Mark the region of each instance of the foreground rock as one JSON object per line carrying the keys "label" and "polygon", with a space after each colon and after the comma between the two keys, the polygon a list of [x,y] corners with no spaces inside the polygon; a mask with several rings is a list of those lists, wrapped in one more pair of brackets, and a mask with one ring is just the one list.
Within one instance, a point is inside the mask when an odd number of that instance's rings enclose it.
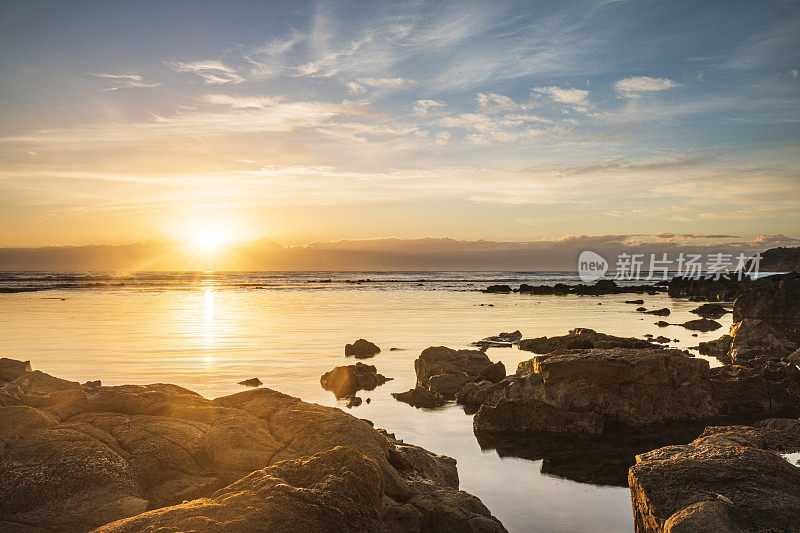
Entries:
{"label": "foreground rock", "polygon": [[353,356],[357,358],[366,358],[375,356],[381,351],[379,347],[373,343],[364,339],[357,339],[354,343],[345,345],[345,356]]}
{"label": "foreground rock", "polygon": [[630,468],[628,479],[633,503],[636,532],[685,531],[797,531],[800,527],[800,470],[775,452],[800,452],[800,420],[772,419],[751,426],[708,427],[700,437],[687,445],[669,446],[638,455],[634,466]]}
{"label": "foreground rock", "polygon": [[558,349],[580,349],[603,348],[624,348],[637,349],[658,348],[658,345],[644,340],[631,337],[620,337],[597,332],[587,328],[575,328],[566,335],[550,337],[542,337],[520,340],[519,349],[542,354],[551,352]]}
{"label": "foreground rock", "polygon": [[746,421],[774,416],[800,416],[800,370],[792,364],[776,363],[761,367],[724,366],[710,369],[707,360],[694,358],[686,351],[662,348],[634,349],[628,348],[596,349],[562,349],[519,363],[516,374],[496,383],[482,382],[468,384],[458,394],[457,401],[476,413],[473,425],[476,432],[596,434],[614,430],[674,427],[678,425]]}
{"label": "foreground rock", "polygon": [[320,381],[321,386],[326,390],[333,392],[337,399],[352,397],[358,390],[373,390],[378,386],[382,385],[391,379],[377,373],[377,368],[373,365],[369,365],[359,362],[354,365],[338,366],[321,376]]}
{"label": "foreground rock", "polygon": [[568,294],[598,296],[601,295],[631,293],[639,293],[656,294],[664,289],[656,284],[631,285],[619,286],[614,280],[599,280],[593,285],[586,285],[582,284],[568,285],[562,283],[558,283],[552,286],[543,285],[535,286],[523,284],[519,287],[518,292],[523,294],[542,295],[564,295]]}
{"label": "foreground rock", "polygon": [[188,390],[169,384],[88,387],[31,370],[29,365],[4,359],[0,368],[0,529],[19,531],[85,531],[108,524],[107,531],[138,531],[142,530],[201,531],[371,530],[450,531],[456,523],[476,531],[503,531],[502,527],[476,498],[458,490],[453,461],[415,447],[411,453],[362,420],[336,409],[307,403],[264,387],[210,400]]}

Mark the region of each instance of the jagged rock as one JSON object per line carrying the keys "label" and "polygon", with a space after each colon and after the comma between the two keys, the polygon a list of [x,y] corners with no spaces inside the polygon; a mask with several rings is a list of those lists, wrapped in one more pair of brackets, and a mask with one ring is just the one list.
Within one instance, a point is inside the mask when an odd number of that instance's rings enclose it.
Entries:
{"label": "jagged rock", "polygon": [[491,285],[486,288],[484,292],[489,293],[510,293],[514,291],[509,285],[499,284]]}
{"label": "jagged rock", "polygon": [[620,337],[597,332],[587,328],[575,328],[566,335],[553,337],[543,337],[520,340],[519,349],[543,354],[559,349],[619,348],[643,349],[659,347],[647,341],[630,337]]}
{"label": "jagged rock", "polygon": [[494,383],[498,382],[502,380],[506,377],[506,370],[504,364],[500,361],[499,361],[485,368],[479,373],[478,378],[484,380]]}
{"label": "jagged rock", "polygon": [[499,335],[487,337],[479,341],[474,342],[471,344],[485,350],[485,349],[491,347],[511,347],[522,339],[522,334],[518,330],[511,333],[504,332],[499,334]]}
{"label": "jagged rock", "polygon": [[722,327],[721,324],[713,320],[703,318],[687,321],[681,324],[684,328],[691,330],[696,331],[706,332],[713,331]]}
{"label": "jagged rock", "polygon": [[666,308],[660,308],[662,309],[658,309],[649,311],[645,311],[645,314],[649,314],[659,316],[669,316],[671,312],[670,313],[670,309]]}
{"label": "jagged rock", "polygon": [[339,399],[351,397],[359,390],[373,390],[378,386],[382,385],[391,379],[377,373],[377,368],[373,365],[369,365],[359,362],[354,365],[340,366],[336,367],[332,370],[322,375],[320,379],[320,383],[323,388],[332,392]]}
{"label": "jagged rock", "polygon": [[[14,380],[0,382],[0,515],[4,529],[84,531],[121,519],[130,520],[108,526],[109,531],[137,531],[165,527],[177,530],[228,531],[234,523],[243,530],[270,530],[277,502],[281,521],[273,530],[282,531],[289,527],[317,529],[318,520],[336,530],[343,523],[372,530],[395,530],[400,527],[382,514],[388,498],[398,506],[412,505],[404,516],[415,516],[414,529],[439,520],[460,520],[502,531],[502,526],[472,497],[436,480],[451,477],[452,466],[434,476],[438,461],[432,453],[429,470],[399,469],[397,446],[366,422],[334,408],[311,404],[263,387],[211,400],[183,388],[166,384],[88,388],[35,371],[26,371]],[[297,521],[287,525],[286,513],[296,513]]]}
{"label": "jagged rock", "polygon": [[478,379],[482,371],[493,364],[483,351],[473,350],[454,350],[443,346],[426,348],[415,361],[414,365],[417,378],[417,387],[424,388],[441,395],[448,400],[454,399],[455,395],[465,384]]}
{"label": "jagged rock", "polygon": [[700,306],[690,311],[690,312],[698,315],[703,318],[712,319],[718,319],[730,312],[720,305],[716,304],[704,304]]}
{"label": "jagged rock", "polygon": [[354,356],[357,358],[368,358],[377,355],[381,351],[379,347],[373,343],[364,339],[357,339],[354,343],[345,345],[345,356]]}
{"label": "jagged rock", "polygon": [[633,504],[636,532],[666,531],[795,531],[800,523],[800,468],[793,465],[774,452],[800,450],[800,420],[768,420],[754,426],[710,427],[699,438],[687,445],[669,446],[638,455],[636,464],[629,470],[629,483]]}
{"label": "jagged rock", "polygon": [[733,311],[733,322],[739,322],[745,320],[761,320],[771,325],[777,331],[780,338],[784,338],[792,342],[800,343],[800,272],[790,274],[769,276],[758,279],[752,283],[752,288],[735,300]]}
{"label": "jagged rock", "polygon": [[263,384],[259,378],[255,377],[253,378],[248,379],[238,382],[239,386],[240,385],[251,387],[257,387],[262,385]]}
{"label": "jagged rock", "polygon": [[2,357],[4,358],[0,358],[0,381],[12,381],[21,375],[28,372],[32,372],[30,361],[20,361]]}
{"label": "jagged rock", "polygon": [[712,277],[700,278],[677,276],[671,279],[667,293],[672,297],[688,297],[694,301],[731,301],[750,288],[751,280],[745,276],[741,281],[735,276],[724,275],[717,280]]}
{"label": "jagged rock", "polygon": [[420,387],[416,387],[405,392],[390,394],[397,400],[408,404],[414,407],[431,408],[439,407],[445,404],[446,400],[439,394]]}
{"label": "jagged rock", "polygon": [[732,339],[729,354],[731,362],[735,364],[745,364],[754,360],[779,360],[791,353],[798,348],[798,344],[782,336],[780,332],[769,323],[763,320],[751,319],[744,319],[735,323],[731,326],[730,333]]}

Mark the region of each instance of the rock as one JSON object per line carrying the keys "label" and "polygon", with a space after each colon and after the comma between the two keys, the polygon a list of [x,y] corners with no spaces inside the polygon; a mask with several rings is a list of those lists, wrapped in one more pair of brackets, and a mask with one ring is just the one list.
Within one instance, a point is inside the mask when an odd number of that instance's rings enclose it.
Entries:
{"label": "rock", "polygon": [[30,361],[20,361],[2,357],[4,358],[0,358],[0,381],[12,381],[24,374],[32,371]]}
{"label": "rock", "polygon": [[671,340],[667,337],[663,336],[658,336],[653,339],[654,342],[662,344],[671,342],[669,341]]}
{"label": "rock", "polygon": [[800,365],[800,349],[798,349],[793,352],[789,355],[784,358],[784,360],[791,363],[792,364],[796,365]]}
{"label": "rock", "polygon": [[362,400],[360,397],[356,396],[351,396],[353,397],[349,397],[345,403],[346,408],[350,408],[358,406],[362,404]]}
{"label": "rock", "polygon": [[645,311],[645,314],[649,314],[659,316],[669,316],[670,314],[670,309],[666,308],[660,308],[662,309],[658,309],[649,311]]}
{"label": "rock", "polygon": [[780,362],[769,362],[754,366],[743,366],[735,365],[718,367],[711,369],[708,387],[718,412],[718,416],[725,420],[733,423],[763,418],[781,416],[800,417],[800,371],[797,367]]}
{"label": "rock", "polygon": [[690,312],[698,315],[703,318],[712,319],[718,319],[730,312],[724,308],[720,305],[716,304],[704,304],[700,306],[690,311]]}
{"label": "rock", "polygon": [[506,370],[504,364],[500,361],[499,361],[485,368],[479,373],[478,378],[484,380],[494,383],[496,383],[502,380],[506,377]]}
{"label": "rock", "polygon": [[800,247],[778,247],[762,252],[759,267],[762,272],[796,272],[800,271]]}
{"label": "rock", "polygon": [[593,285],[586,285],[582,284],[568,285],[562,283],[558,283],[553,286],[542,285],[540,286],[533,286],[526,284],[522,284],[519,289],[519,293],[539,295],[562,295],[569,294],[599,296],[600,295],[630,293],[640,293],[657,294],[659,290],[664,290],[656,285],[634,285],[619,286],[612,280],[599,280]]}
{"label": "rock", "polygon": [[490,293],[510,293],[514,291],[509,285],[497,284],[495,285],[491,285],[486,288],[483,292]]}
{"label": "rock", "polygon": [[484,349],[491,347],[511,347],[522,339],[522,334],[518,330],[511,333],[502,332],[499,335],[487,337],[479,341],[473,342],[472,345]]}
{"label": "rock", "polygon": [[628,300],[623,303],[630,304],[644,305],[644,300],[640,299],[636,299],[638,300]]}
{"label": "rock", "polygon": [[711,277],[700,278],[676,276],[671,279],[668,289],[668,295],[672,297],[686,297],[696,301],[731,301],[750,288],[752,281],[746,277],[741,280],[729,275],[725,275],[716,280]]}
{"label": "rock", "polygon": [[680,325],[689,330],[705,332],[713,331],[722,327],[721,324],[713,320],[702,318],[703,319],[698,319],[687,321]]}
{"label": "rock", "polygon": [[800,420],[769,420],[753,427],[741,426],[707,428],[703,435],[687,445],[669,446],[638,455],[636,464],[629,470],[629,483],[633,504],[636,531],[793,531],[800,522],[800,470],[774,452],[800,450]]}
{"label": "rock", "polygon": [[486,354],[477,350],[454,350],[443,346],[426,348],[415,361],[414,365],[417,378],[417,387],[425,388],[442,395],[445,399],[452,400],[457,392],[467,383],[478,379],[482,371],[493,364]]}
{"label": "rock", "polygon": [[417,531],[425,524],[456,521],[487,526],[489,532],[504,530],[477,499],[452,487],[454,464],[416,447],[414,460],[402,461],[403,452],[369,423],[337,409],[308,403],[263,387],[209,400],[191,391],[169,384],[87,387],[30,370],[0,385],[0,529],[84,531],[107,524],[106,531],[133,531],[163,529],[179,531],[229,531],[233,526],[248,530],[338,530],[396,530],[401,526],[383,513],[385,508],[403,508]]}
{"label": "rock", "polygon": [[603,430],[603,417],[596,413],[581,413],[557,408],[543,402],[532,399],[525,401],[518,401],[502,399],[495,405],[481,405],[473,420],[473,428],[476,433],[484,432],[572,434],[581,434],[600,435]]}
{"label": "rock", "polygon": [[406,403],[414,407],[431,408],[439,407],[445,404],[446,400],[439,394],[420,387],[416,387],[405,392],[399,393],[392,393],[392,396],[399,401]]}
{"label": "rock", "polygon": [[732,340],[729,353],[731,362],[735,364],[746,364],[751,361],[766,360],[778,360],[788,355],[798,348],[798,344],[782,336],[779,331],[766,321],[754,319],[744,319],[731,325],[730,334]]}
{"label": "rock", "polygon": [[641,312],[646,312],[647,310],[647,308],[643,307],[640,307],[636,308],[636,311]]}
{"label": "rock", "polygon": [[366,358],[375,356],[381,351],[379,347],[373,343],[364,339],[358,339],[352,344],[345,344],[345,356],[354,356],[357,358]]}
{"label": "rock", "polygon": [[259,378],[256,377],[248,379],[238,382],[239,385],[242,385],[250,387],[257,387],[262,385],[263,384]]}
{"label": "rock", "polygon": [[647,341],[630,337],[621,337],[600,333],[588,328],[575,328],[566,335],[554,337],[542,337],[522,340],[519,344],[519,349],[539,353],[547,353],[559,349],[619,348],[644,349],[658,347]]}
{"label": "rock", "polygon": [[373,365],[368,365],[360,362],[353,365],[339,366],[324,374],[320,379],[320,383],[323,388],[332,392],[339,399],[350,397],[355,395],[358,390],[373,390],[378,386],[382,385],[391,379],[377,373],[377,368]]}
{"label": "rock", "polygon": [[103,385],[102,384],[101,380],[91,380],[93,381],[88,381],[82,384],[84,388],[93,389],[98,388]]}
{"label": "rock", "polygon": [[280,531],[295,532],[320,531],[376,531],[384,528],[381,512],[382,493],[379,468],[371,459],[349,448],[338,447],[304,459],[289,460],[256,471],[207,497],[156,510],[108,524],[96,530],[99,533],[116,533],[164,530],[176,531],[200,529],[205,532],[252,531]]}
{"label": "rock", "polygon": [[659,327],[666,327],[670,325],[671,324],[665,321],[656,321],[658,322],[653,323]]}
{"label": "rock", "polygon": [[745,320],[761,320],[772,326],[777,332],[778,337],[783,338],[795,343],[800,343],[800,273],[783,274],[760,278],[753,282],[750,290],[741,295],[734,303],[733,314],[733,322],[739,322]]}
{"label": "rock", "polygon": [[728,354],[732,343],[732,337],[726,334],[713,341],[700,342],[698,348],[700,354],[707,355],[715,357],[724,363],[730,363],[730,358]]}

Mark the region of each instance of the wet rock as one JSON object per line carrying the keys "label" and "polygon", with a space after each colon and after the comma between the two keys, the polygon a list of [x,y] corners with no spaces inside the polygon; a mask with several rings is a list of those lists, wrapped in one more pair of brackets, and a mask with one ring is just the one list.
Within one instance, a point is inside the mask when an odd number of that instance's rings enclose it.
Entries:
{"label": "wet rock", "polygon": [[559,349],[619,348],[644,349],[658,347],[647,341],[630,337],[620,337],[597,332],[587,328],[575,328],[566,335],[562,336],[533,338],[520,340],[519,349],[539,353],[547,353]]}
{"label": "wet rock", "polygon": [[485,349],[491,347],[510,347],[519,342],[522,338],[522,334],[518,330],[510,333],[504,332],[494,336],[487,337],[479,341],[473,342],[472,345]]}
{"label": "wet rock", "polygon": [[713,331],[722,327],[721,324],[713,320],[703,318],[688,321],[681,324],[684,328],[691,330],[696,331],[706,332]]}
{"label": "wet rock", "polygon": [[730,312],[720,305],[716,304],[704,304],[700,306],[690,311],[690,312],[698,315],[703,318],[712,319],[718,319]]}
{"label": "wet rock", "polygon": [[502,293],[504,294],[513,292],[513,289],[509,285],[499,284],[494,285],[490,285],[482,292],[491,293]]}
{"label": "wet rock", "polygon": [[634,285],[619,286],[612,280],[599,280],[593,285],[578,284],[572,285],[567,285],[562,283],[558,283],[553,286],[542,285],[538,286],[533,286],[526,284],[522,284],[519,289],[519,293],[538,295],[563,295],[570,294],[595,296],[611,294],[632,293],[640,293],[657,294],[661,288],[651,284],[643,285]]}
{"label": "wet rock", "polygon": [[346,400],[345,405],[348,408],[350,408],[358,406],[362,404],[362,400],[360,397],[356,396],[351,396],[353,397],[350,397]]}
{"label": "wet rock", "polygon": [[800,420],[767,420],[755,426],[709,427],[699,438],[687,445],[669,446],[638,455],[636,464],[629,470],[629,483],[633,503],[636,531],[792,531],[800,521],[800,471],[775,452],[800,450]]}
{"label": "wet rock", "polygon": [[658,322],[653,323],[659,327],[666,327],[670,325],[671,324],[665,321],[658,321]]}
{"label": "wet rock", "polygon": [[378,386],[382,385],[391,379],[377,373],[377,368],[373,365],[369,365],[359,362],[354,365],[340,366],[336,367],[332,370],[322,375],[320,379],[320,383],[323,388],[332,392],[339,399],[350,397],[355,395],[358,390],[373,390]]}
{"label": "wet rock", "polygon": [[364,339],[357,339],[354,343],[345,345],[345,356],[354,356],[357,358],[366,358],[375,356],[381,351],[379,347],[373,343]]}
{"label": "wet rock", "polygon": [[481,405],[473,420],[473,428],[476,433],[488,432],[519,433],[580,434],[599,435],[603,430],[603,417],[596,413],[581,413],[558,408],[543,402],[532,399],[521,401],[502,399],[494,405]]}
{"label": "wet rock", "polygon": [[439,407],[445,404],[446,400],[439,394],[420,387],[417,387],[401,393],[392,393],[392,396],[399,401],[406,403],[414,407],[423,408],[434,408]]}
{"label": "wet rock", "polygon": [[623,303],[630,304],[644,305],[644,300],[640,299],[636,299],[638,300],[628,300]]}
{"label": "wet rock", "polygon": [[238,382],[239,385],[241,385],[249,387],[258,387],[262,385],[263,384],[259,378],[256,377],[248,379]]}
{"label": "wet rock", "polygon": [[660,308],[662,309],[658,309],[649,311],[645,311],[645,314],[649,314],[659,316],[669,316],[670,314],[670,309],[666,308]]}
{"label": "wet rock", "polygon": [[654,342],[662,344],[669,343],[670,341],[671,340],[667,337],[663,336],[658,336],[653,339]]}
{"label": "wet rock", "polygon": [[647,310],[647,308],[643,307],[640,307],[636,308],[636,311],[641,312],[646,312]]}

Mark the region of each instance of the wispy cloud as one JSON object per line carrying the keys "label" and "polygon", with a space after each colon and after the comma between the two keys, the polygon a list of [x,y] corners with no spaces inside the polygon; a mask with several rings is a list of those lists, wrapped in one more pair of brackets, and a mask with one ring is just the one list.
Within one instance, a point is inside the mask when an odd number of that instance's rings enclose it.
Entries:
{"label": "wispy cloud", "polygon": [[422,117],[427,117],[434,116],[442,112],[443,108],[447,106],[446,102],[428,99],[422,99],[414,102],[413,108],[416,115]]}
{"label": "wispy cloud", "polygon": [[167,64],[177,72],[194,74],[200,77],[204,83],[217,85],[222,84],[236,84],[244,82],[245,78],[238,74],[238,70],[230,67],[217,60],[202,60],[204,61],[181,62],[172,62]]}
{"label": "wispy cloud", "polygon": [[414,80],[397,77],[393,78],[362,78],[355,82],[349,82],[348,85],[352,91],[357,93],[364,92],[365,87],[376,88],[390,88],[397,89],[411,87],[418,83]]}
{"label": "wispy cloud", "polygon": [[152,83],[143,81],[142,75],[130,74],[122,74],[96,73],[91,76],[112,81],[115,84],[102,90],[107,91],[114,91],[129,88],[152,88],[160,86],[160,83]]}

